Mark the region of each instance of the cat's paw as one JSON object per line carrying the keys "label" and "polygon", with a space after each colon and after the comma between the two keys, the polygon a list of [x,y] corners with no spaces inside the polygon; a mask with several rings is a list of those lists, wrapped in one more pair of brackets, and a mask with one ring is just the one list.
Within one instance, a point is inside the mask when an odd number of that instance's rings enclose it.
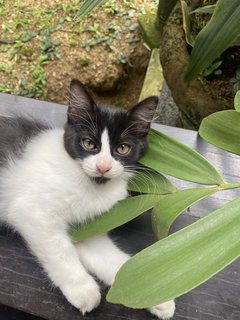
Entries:
{"label": "cat's paw", "polygon": [[161,304],[160,304],[149,309],[150,313],[151,313],[156,316],[160,319],[165,320],[172,318],[174,314],[175,310],[175,302],[172,300],[165,303]]}
{"label": "cat's paw", "polygon": [[87,312],[89,312],[96,308],[100,303],[101,297],[100,291],[98,286],[94,279],[88,279],[90,280],[83,282],[85,283],[77,283],[73,285],[65,287],[64,291],[63,292],[67,299],[70,303],[81,311],[83,315]]}

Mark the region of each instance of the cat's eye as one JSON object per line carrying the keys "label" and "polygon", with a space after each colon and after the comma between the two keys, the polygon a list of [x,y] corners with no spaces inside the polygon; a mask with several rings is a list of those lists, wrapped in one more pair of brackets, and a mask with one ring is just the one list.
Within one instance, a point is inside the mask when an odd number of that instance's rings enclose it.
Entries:
{"label": "cat's eye", "polygon": [[127,144],[120,144],[122,145],[118,146],[116,150],[118,154],[122,155],[126,155],[130,152],[131,148],[131,146]]}
{"label": "cat's eye", "polygon": [[81,140],[81,144],[85,150],[92,151],[96,149],[97,148],[95,144],[91,139],[85,138]]}

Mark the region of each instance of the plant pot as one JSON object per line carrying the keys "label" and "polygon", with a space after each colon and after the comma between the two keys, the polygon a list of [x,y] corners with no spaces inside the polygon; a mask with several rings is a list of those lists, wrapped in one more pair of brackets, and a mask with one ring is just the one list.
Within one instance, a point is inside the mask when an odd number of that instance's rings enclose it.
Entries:
{"label": "plant pot", "polygon": [[217,111],[232,108],[233,106],[233,101],[227,101],[223,98],[218,96],[217,90],[213,90],[211,82],[200,76],[188,83],[184,81],[184,76],[189,60],[189,56],[188,47],[186,42],[182,24],[182,13],[179,5],[177,5],[164,28],[163,36],[161,40],[160,59],[163,70],[163,74],[168,86],[171,91],[173,99],[180,109],[180,115],[183,128],[198,129],[202,119],[208,115]]}

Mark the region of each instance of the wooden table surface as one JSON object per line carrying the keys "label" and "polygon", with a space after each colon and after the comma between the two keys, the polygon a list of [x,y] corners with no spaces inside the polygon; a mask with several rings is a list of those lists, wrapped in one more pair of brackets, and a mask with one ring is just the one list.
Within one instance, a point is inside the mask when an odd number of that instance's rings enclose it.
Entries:
{"label": "wooden table surface", "polygon": [[[57,288],[53,288],[51,283],[25,245],[21,238],[5,227],[1,227],[0,232],[0,304],[24,311],[45,319],[58,320],[93,319],[104,320],[122,319],[135,320],[149,320],[156,319],[144,310],[138,310],[128,309],[123,306],[110,304],[105,301],[105,294],[108,288],[103,288],[103,297],[100,307],[83,317],[78,311],[68,303]],[[240,320],[240,260],[236,261],[207,282],[176,300],[176,313],[173,320]],[[197,150],[214,164],[228,182],[240,182],[240,158],[236,156],[220,150],[206,143],[193,131],[155,124],[154,128],[180,141]],[[66,106],[3,94],[0,94],[0,114],[13,113],[30,114],[49,121],[61,126],[65,121]],[[116,230],[111,234],[127,252],[134,253],[154,242],[154,238],[151,228],[149,214],[147,213]],[[190,208],[188,212],[181,215],[176,221],[172,229],[173,232],[193,222],[232,199],[240,194],[240,190],[236,189],[220,192],[202,201]],[[187,188],[192,184],[171,178],[172,182],[180,189]],[[0,307],[0,320],[9,319],[1,314]],[[16,319],[21,319],[19,315]]]}

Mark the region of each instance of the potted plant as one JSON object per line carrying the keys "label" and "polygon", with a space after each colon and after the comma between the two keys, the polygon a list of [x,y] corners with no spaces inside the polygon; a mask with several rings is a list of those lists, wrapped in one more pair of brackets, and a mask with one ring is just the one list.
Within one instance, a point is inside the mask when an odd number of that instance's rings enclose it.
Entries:
{"label": "potted plant", "polygon": [[[240,48],[235,46],[234,49],[227,49],[235,45],[239,46],[237,39],[240,35],[240,26],[239,22],[240,8],[240,4],[238,0],[197,0],[193,1],[185,0],[159,0],[158,5],[155,23],[155,28],[159,30],[160,44],[160,59],[162,64],[164,77],[181,112],[182,126],[194,129],[198,128],[203,118],[216,111],[232,108],[233,102],[233,98],[236,90],[240,89]],[[79,11],[79,15],[84,15],[94,8],[95,6],[103,4],[107,0],[102,0],[90,1],[86,0],[81,7]],[[199,33],[199,27],[191,29],[192,22],[196,25],[193,19],[202,21],[205,26]],[[226,69],[230,75],[224,83]],[[218,76],[211,76],[216,70],[217,67]],[[214,61],[220,57],[223,54],[222,59]],[[205,17],[202,19],[202,13]],[[218,74],[222,72],[223,76]],[[218,63],[222,63],[221,67]],[[232,90],[233,84],[235,88]]]}
{"label": "potted plant", "polygon": [[[211,1],[207,0],[186,2],[187,1],[172,1],[160,0],[158,8],[158,18],[161,22],[160,27],[163,31],[161,40],[160,53],[160,59],[162,64],[164,76],[174,99],[181,111],[183,125],[189,128],[198,129],[202,119],[213,112],[231,108],[233,104],[234,90],[238,89],[239,79],[239,75],[240,51],[238,38],[240,34],[239,16],[240,12],[240,4],[238,0],[229,1],[225,0]],[[200,33],[198,29],[193,35],[194,29],[194,18],[200,20],[204,26]],[[177,3],[164,28],[163,26],[169,14],[176,3]],[[197,10],[192,8],[193,3],[197,4]],[[229,75],[224,75],[226,70]],[[211,5],[206,6],[204,5],[211,3]],[[204,19],[201,21],[203,13]]]}
{"label": "potted plant", "polygon": [[[221,175],[208,161],[195,151],[173,139],[152,129],[149,135],[149,149],[147,153],[141,160],[141,164],[147,167],[145,173],[141,170],[134,180],[129,185],[129,190],[141,193],[121,201],[107,213],[81,226],[77,226],[71,230],[72,240],[77,242],[97,234],[101,234],[121,225],[138,216],[147,210],[152,208],[152,218],[155,234],[159,240],[130,259],[118,272],[116,279],[107,296],[108,302],[119,303],[134,308],[146,308],[173,299],[187,292],[202,283],[221,270],[240,255],[240,240],[239,236],[240,220],[240,201],[239,197],[194,223],[169,236],[169,228],[177,217],[190,206],[198,201],[219,191],[234,188],[240,188],[240,183],[231,183],[224,181]],[[199,131],[201,136],[209,142],[221,148],[240,155],[239,141],[240,131],[240,90],[235,100],[235,110],[227,110],[214,113],[203,120]],[[181,179],[209,186],[205,187],[177,190],[161,173],[167,174]],[[157,288],[165,288],[164,292]],[[148,274],[146,278],[141,275]],[[176,260],[177,256],[182,258]]]}
{"label": "potted plant", "polygon": [[[131,258],[120,270],[107,296],[109,302],[122,304],[134,308],[146,308],[175,298],[187,292],[202,283],[221,270],[240,255],[240,240],[239,236],[240,220],[240,197],[237,198],[211,213],[207,216],[189,226],[169,236],[169,229],[176,218],[191,205],[204,198],[222,190],[240,188],[240,183],[227,183],[213,165],[198,153],[181,143],[157,131],[151,130],[149,136],[149,148],[147,153],[139,162],[148,169],[145,172],[141,170],[136,177],[129,185],[129,190],[140,194],[121,201],[107,213],[83,225],[75,226],[70,233],[73,242],[77,242],[98,234],[106,232],[123,224],[138,216],[147,210],[152,208],[152,216],[153,228],[158,241]],[[234,101],[235,110],[226,110],[211,114],[202,121],[199,133],[206,140],[221,148],[240,155],[239,141],[240,131],[239,125],[240,119],[240,92],[238,92]],[[180,179],[208,186],[206,187],[177,190],[163,174],[171,175]],[[190,66],[186,74],[187,79],[193,78],[202,69],[196,68],[196,64],[190,62]],[[222,251],[214,254],[220,245]],[[162,288],[166,290],[152,290],[152,288]],[[182,257],[176,262],[175,256]],[[146,278],[142,274],[152,275]],[[225,0],[219,0],[222,4]],[[240,9],[240,5],[234,9]],[[176,286],[176,277],[178,281]]]}

